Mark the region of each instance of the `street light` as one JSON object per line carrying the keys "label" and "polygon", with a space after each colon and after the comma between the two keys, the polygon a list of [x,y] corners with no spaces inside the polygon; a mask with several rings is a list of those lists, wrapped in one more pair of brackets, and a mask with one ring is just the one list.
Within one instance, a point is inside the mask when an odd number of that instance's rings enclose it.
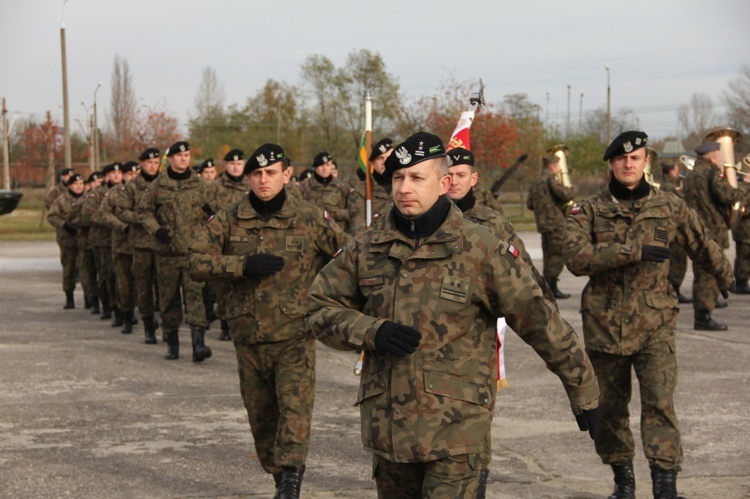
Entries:
{"label": "street light", "polygon": [[582,127],[582,114],[583,100],[584,94],[582,91],[580,95],[579,115],[579,134]]}
{"label": "street light", "polygon": [[607,73],[607,144],[611,143],[611,98],[610,75],[610,66],[605,64],[605,69]]}
{"label": "street light", "polygon": [[550,95],[548,91],[546,94],[546,124],[548,128],[549,126],[549,109]]}
{"label": "street light", "polygon": [[86,112],[86,116],[88,125],[88,135],[89,157],[90,169],[92,172],[95,171],[94,147],[94,134],[93,115],[90,111],[88,106],[82,100],[81,104],[84,108]]}
{"label": "street light", "polygon": [[69,117],[68,94],[66,56],[65,26],[64,17],[64,7],[67,0],[63,0],[61,11],[61,27],[60,31],[61,39],[62,67],[63,99],[64,129],[64,158],[65,168],[71,168],[72,162],[72,158],[70,134],[70,122]]}
{"label": "street light", "polygon": [[93,121],[94,149],[94,171],[99,171],[99,142],[98,119],[97,115],[96,94],[98,90],[102,85],[103,81],[99,81],[96,88],[94,92],[93,105]]}
{"label": "street light", "polygon": [[568,91],[567,110],[567,119],[566,132],[566,136],[567,138],[570,134],[570,129],[571,99],[571,86],[569,83],[567,86]]}

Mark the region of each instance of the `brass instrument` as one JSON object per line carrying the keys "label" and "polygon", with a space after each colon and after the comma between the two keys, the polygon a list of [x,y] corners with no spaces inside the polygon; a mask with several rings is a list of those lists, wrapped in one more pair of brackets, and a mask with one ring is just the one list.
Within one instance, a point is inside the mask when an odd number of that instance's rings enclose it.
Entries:
{"label": "brass instrument", "polygon": [[567,161],[567,156],[569,153],[569,148],[563,144],[556,144],[546,151],[547,154],[553,154],[559,158],[560,180],[564,187],[572,187]]}
{"label": "brass instrument", "polygon": [[658,164],[658,152],[654,149],[650,147],[646,147],[649,154],[649,162],[646,166],[644,170],[644,176],[647,182],[656,188],[660,188],[660,183],[655,182],[652,169],[653,165]]}
{"label": "brass instrument", "polygon": [[[723,172],[729,184],[736,189],[738,186],[738,170],[742,163],[735,163],[734,152],[735,146],[740,143],[742,136],[740,132],[730,127],[724,127],[712,130],[704,139],[703,142],[718,142],[722,156]],[[725,216],[728,226],[731,228],[740,217],[741,206],[740,202],[736,202],[731,208]]]}
{"label": "brass instrument", "polygon": [[697,160],[697,159],[698,158],[690,156],[682,155],[679,157],[679,161],[685,166],[687,170],[692,171]]}

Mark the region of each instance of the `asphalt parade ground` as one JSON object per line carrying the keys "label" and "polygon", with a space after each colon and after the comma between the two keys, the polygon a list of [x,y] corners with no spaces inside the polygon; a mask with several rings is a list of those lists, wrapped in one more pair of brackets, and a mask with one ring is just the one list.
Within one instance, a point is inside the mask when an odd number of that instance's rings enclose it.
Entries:
{"label": "asphalt parade ground", "polygon": [[[273,480],[259,466],[239,391],[233,344],[219,341],[218,322],[205,335],[214,357],[198,365],[191,362],[188,327],[181,328],[181,359],[164,361],[165,344],[144,345],[142,323],[128,336],[83,308],[82,290],[76,289],[76,310],[65,310],[57,245],[53,242],[1,242],[0,253],[0,496],[18,498],[273,497]],[[701,332],[692,330],[692,305],[681,305],[677,344],[679,372],[676,406],[681,425],[685,460],[677,489],[689,498],[750,498],[750,295],[730,295],[729,307],[715,311],[714,318],[729,325],[727,332]],[[560,382],[516,335],[507,333],[506,358],[509,387],[499,394],[492,433],[493,453],[488,490],[489,498],[602,498],[612,492],[611,470],[599,461],[587,433],[579,432]],[[317,389],[310,450],[301,498],[375,498],[370,455],[361,448],[359,412],[354,405],[358,380],[352,373],[356,354],[334,351],[318,344]],[[562,314],[580,333],[580,294],[586,281],[564,271],[559,286],[573,297],[559,302]],[[635,461],[638,498],[652,497],[647,462],[639,448]],[[520,233],[541,270],[540,237],[535,233]],[[634,392],[631,409],[635,440],[639,442],[639,396]],[[682,290],[689,294],[692,276],[689,272]]]}

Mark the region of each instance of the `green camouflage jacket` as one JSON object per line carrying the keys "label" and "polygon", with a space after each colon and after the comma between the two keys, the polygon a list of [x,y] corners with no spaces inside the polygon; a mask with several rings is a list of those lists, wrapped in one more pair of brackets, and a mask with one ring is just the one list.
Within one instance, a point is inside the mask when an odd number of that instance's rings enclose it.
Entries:
{"label": "green camouflage jacket", "polygon": [[725,218],[731,209],[732,204],[739,199],[740,193],[729,184],[724,175],[719,173],[709,161],[699,158],[696,162],[693,169],[686,177],[683,191],[686,204],[698,212],[701,219],[708,228],[714,240],[724,248],[729,248],[728,226]]}
{"label": "green camouflage jacket", "polygon": [[[552,304],[545,300],[527,265],[518,258],[518,252],[484,228],[466,220],[454,204],[442,225],[415,250],[412,241],[397,230],[390,215],[381,219],[371,230],[360,234],[318,274],[310,291],[307,320],[318,340],[335,349],[364,349],[365,357],[357,401],[361,413],[363,442],[367,450],[397,462],[424,462],[462,453],[482,453],[490,426],[495,399],[496,341],[496,317],[505,317],[510,327],[544,359],[548,368],[561,379],[575,414],[597,406],[598,388],[594,371],[577,335]],[[401,323],[421,331],[422,340],[415,353],[401,358],[374,349],[374,335],[386,320]]]}
{"label": "green camouflage jacket", "polygon": [[313,177],[299,184],[303,199],[310,203],[315,205],[328,212],[339,225],[342,229],[346,230],[349,217],[348,205],[348,201],[350,193],[350,188],[348,184],[341,183],[337,179],[333,179],[328,185],[322,185]]}
{"label": "green camouflage jacket", "polygon": [[99,219],[111,229],[111,245],[113,253],[124,254],[132,254],[132,248],[129,235],[129,224],[119,219],[116,213],[117,207],[125,203],[126,199],[127,183],[123,182],[114,186],[106,192],[100,206]]}
{"label": "green camouflage jacket", "polygon": [[[364,181],[360,181],[357,179],[351,183],[352,189],[348,203],[349,212],[350,216],[349,221],[349,233],[355,235],[366,230],[366,186]],[[392,201],[391,195],[381,186],[373,180],[372,193],[372,216],[373,224],[379,217],[384,215],[389,208]]]}
{"label": "green camouflage jacket", "polygon": [[[67,188],[64,192],[55,199],[50,207],[47,218],[49,223],[56,228],[58,244],[64,247],[78,247],[80,243],[81,221],[81,210],[85,196],[75,198]],[[66,222],[72,227],[80,233],[74,236],[62,228]]]}
{"label": "green camouflage jacket", "polygon": [[[303,319],[307,306],[307,292],[316,274],[350,238],[336,223],[319,208],[293,196],[288,196],[281,210],[267,221],[263,221],[246,197],[221,210],[199,231],[189,250],[190,275],[195,281],[228,280],[230,284],[226,313],[229,320],[245,315],[249,327],[233,331],[233,339],[249,344],[287,340],[310,332]],[[283,257],[285,261],[283,269],[274,275],[245,277],[243,273],[243,262],[246,256],[256,253],[267,253]]]}
{"label": "green camouflage jacket", "polygon": [[668,248],[674,240],[683,246],[692,260],[716,275],[720,288],[727,289],[732,280],[732,268],[719,245],[712,240],[697,214],[675,195],[654,189],[647,196],[636,202],[637,212],[615,199],[607,186],[596,196],[583,200],[573,208],[566,222],[564,258],[568,269],[576,276],[589,276],[589,280],[583,291],[581,309],[586,348],[618,355],[630,355],[652,343],[674,340],[676,319],[679,309],[677,294],[668,281],[669,262],[641,261],[642,247],[646,244]]}
{"label": "green camouflage jacket", "polygon": [[155,251],[161,256],[172,256],[185,255],[197,232],[203,226],[210,216],[219,211],[214,189],[193,172],[186,180],[171,179],[166,172],[162,172],[147,188],[137,207],[137,218],[150,234],[154,235],[160,227],[168,230],[171,240],[167,245],[155,240]]}
{"label": "green camouflage jacket", "polygon": [[61,183],[57,183],[45,196],[44,201],[45,210],[50,211],[52,204],[57,198],[63,194],[69,189]]}
{"label": "green camouflage jacket", "polygon": [[554,174],[545,169],[538,179],[533,182],[528,194],[527,207],[534,212],[537,228],[539,233],[562,231],[565,224],[565,205],[573,199],[573,193],[571,188],[563,186]]}
{"label": "green camouflage jacket", "polygon": [[740,195],[741,193],[740,202],[742,207],[737,221],[732,230],[733,234],[733,239],[738,242],[750,243],[750,183],[746,182],[740,182],[739,187]]}
{"label": "green camouflage jacket", "polygon": [[240,201],[250,189],[248,178],[245,174],[240,182],[235,182],[230,179],[223,173],[211,184],[216,190],[217,201],[220,207],[225,207],[233,203]]}
{"label": "green camouflage jacket", "polygon": [[149,233],[138,220],[137,207],[141,199],[152,182],[148,181],[139,174],[135,179],[127,183],[124,192],[118,198],[118,202],[115,208],[115,215],[123,222],[129,225],[129,231],[130,243],[133,248],[147,250],[154,250],[156,241],[153,235]]}
{"label": "green camouflage jacket", "polygon": [[665,176],[660,184],[659,189],[665,192],[669,192],[674,194],[681,198],[684,198],[683,190],[680,184],[679,180],[676,180],[669,176]]}
{"label": "green camouflage jacket", "polygon": [[89,247],[111,247],[111,230],[100,218],[100,207],[106,192],[110,189],[106,183],[102,183],[99,187],[95,188],[85,195],[85,199],[82,210],[82,223],[90,228],[89,233]]}

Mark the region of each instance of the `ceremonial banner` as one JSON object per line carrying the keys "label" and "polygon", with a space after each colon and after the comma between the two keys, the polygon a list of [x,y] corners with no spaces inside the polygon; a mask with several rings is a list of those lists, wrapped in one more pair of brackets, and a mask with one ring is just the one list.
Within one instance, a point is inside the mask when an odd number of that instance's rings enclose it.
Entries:
{"label": "ceremonial banner", "polygon": [[471,150],[470,141],[470,129],[475,116],[475,110],[469,110],[463,112],[460,117],[457,125],[453,132],[446,148],[446,151],[460,147]]}
{"label": "ceremonial banner", "polygon": [[508,382],[506,377],[504,355],[504,345],[507,326],[506,322],[504,318],[499,318],[497,321],[497,388],[498,392],[508,387]]}
{"label": "ceremonial banner", "polygon": [[358,150],[356,159],[359,167],[363,173],[367,173],[368,157],[367,146],[366,144],[367,132],[365,131],[362,136],[360,146]]}

